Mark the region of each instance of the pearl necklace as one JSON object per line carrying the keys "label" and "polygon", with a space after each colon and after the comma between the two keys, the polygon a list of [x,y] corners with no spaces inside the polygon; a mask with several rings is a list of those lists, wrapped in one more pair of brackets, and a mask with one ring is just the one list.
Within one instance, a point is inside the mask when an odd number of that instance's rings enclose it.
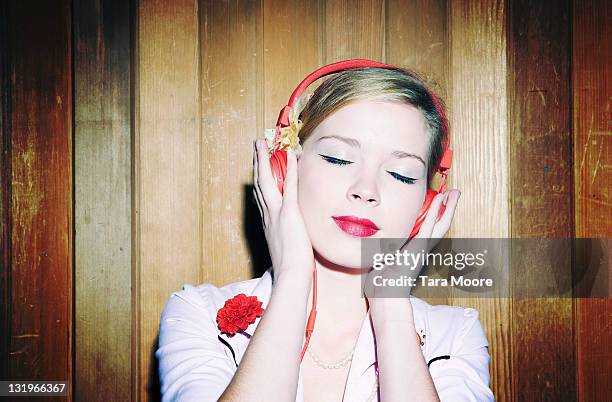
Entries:
{"label": "pearl necklace", "polygon": [[[350,353],[346,357],[335,363],[327,363],[323,362],[312,352],[311,348],[306,348],[309,355],[317,365],[325,369],[338,369],[343,367],[347,365],[352,360],[355,349],[355,345]],[[372,402],[377,394],[377,392],[379,385],[378,376],[376,372],[373,388],[366,402]]]}
{"label": "pearl necklace", "polygon": [[355,345],[348,355],[339,361],[334,363],[325,363],[314,354],[310,347],[307,350],[308,354],[317,365],[325,369],[339,369],[345,366],[350,362],[351,362],[355,351]]}
{"label": "pearl necklace", "polygon": [[373,388],[366,402],[372,402],[377,394],[377,390],[379,385],[378,378],[376,376]]}

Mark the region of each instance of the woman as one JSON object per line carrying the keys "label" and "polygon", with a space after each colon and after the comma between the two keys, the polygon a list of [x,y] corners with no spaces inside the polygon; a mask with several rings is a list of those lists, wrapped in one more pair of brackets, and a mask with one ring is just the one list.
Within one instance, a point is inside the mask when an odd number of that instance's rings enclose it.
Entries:
{"label": "woman", "polygon": [[[282,194],[277,190],[269,159],[270,144],[257,139],[254,149],[254,195],[259,207],[273,266],[260,278],[235,283],[219,288],[206,284],[195,287],[188,285],[172,295],[162,314],[157,355],[159,359],[163,401],[378,401],[490,401],[488,344],[475,309],[446,306],[432,306],[407,292],[404,298],[364,297],[362,283],[374,272],[361,261],[361,238],[409,238],[423,204],[427,190],[448,141],[445,118],[433,95],[416,76],[392,69],[362,68],[343,71],[322,82],[301,111],[293,110],[293,135],[299,135],[300,145],[288,135],[287,175]],[[436,195],[418,233],[418,239],[441,238],[447,233],[461,192],[453,190]],[[304,330],[313,296],[313,260],[317,274],[317,320],[311,336],[304,340]],[[308,350],[299,363],[303,344]]]}

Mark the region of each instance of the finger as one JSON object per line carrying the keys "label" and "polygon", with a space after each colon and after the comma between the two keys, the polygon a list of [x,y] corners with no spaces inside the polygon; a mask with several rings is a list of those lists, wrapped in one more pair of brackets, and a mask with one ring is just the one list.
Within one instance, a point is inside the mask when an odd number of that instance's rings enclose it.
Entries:
{"label": "finger", "polygon": [[432,236],[433,229],[438,212],[443,201],[447,194],[447,192],[443,193],[440,193],[435,196],[420,229],[416,237],[423,238],[431,238]]}
{"label": "finger", "polygon": [[266,221],[262,206],[261,205],[256,192],[255,187],[253,187],[253,199],[255,200],[255,204],[256,204],[258,208],[260,213],[260,217],[262,221],[262,225],[265,229],[267,226],[267,221]]}
{"label": "finger", "polygon": [[295,152],[292,150],[287,150],[287,173],[284,184],[283,195],[283,202],[297,203],[297,158]]}
{"label": "finger", "polygon": [[267,147],[265,140],[258,139],[256,143],[258,172],[258,181],[259,191],[262,197],[262,199],[268,209],[274,208],[275,210],[279,208],[282,202],[282,196],[278,190],[278,187],[272,173]]}
{"label": "finger", "polygon": [[254,183],[257,182],[258,177],[258,173],[256,168],[257,166],[257,158],[256,139],[253,143],[253,181]]}
{"label": "finger", "polygon": [[264,209],[264,210],[268,210],[268,204],[266,199],[263,195],[261,180],[261,173],[259,161],[261,157],[260,158],[259,146],[258,144],[259,140],[256,140],[255,147],[254,173],[254,186],[260,203]]}
{"label": "finger", "polygon": [[262,220],[263,226],[265,229],[267,226],[267,217],[264,211],[267,207],[267,205],[264,209],[264,202],[259,185],[259,181],[258,179],[259,173],[257,153],[256,145],[254,142],[253,167],[253,192],[256,203],[260,211],[260,215]]}
{"label": "finger", "polygon": [[455,213],[456,207],[458,205],[458,201],[461,194],[458,190],[454,190],[450,192],[450,193],[446,203],[446,209],[443,215],[439,221],[435,225],[433,229],[432,237],[441,238],[447,233],[450,227],[453,218]]}

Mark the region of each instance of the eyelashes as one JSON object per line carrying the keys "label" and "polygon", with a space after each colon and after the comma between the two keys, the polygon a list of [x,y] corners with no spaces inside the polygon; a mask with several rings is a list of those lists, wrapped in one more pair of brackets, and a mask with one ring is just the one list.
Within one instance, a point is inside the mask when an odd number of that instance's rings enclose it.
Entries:
{"label": "eyelashes", "polygon": [[404,183],[409,184],[414,184],[416,181],[416,179],[414,179],[404,176],[398,174],[394,172],[387,171],[389,174],[398,180]]}
{"label": "eyelashes", "polygon": [[348,161],[331,157],[320,154],[319,154],[324,160],[330,163],[334,164],[343,165],[352,164],[353,162]]}
{"label": "eyelashes", "polygon": [[[344,160],[320,154],[319,154],[326,162],[337,165],[348,165],[354,163],[349,161]],[[417,181],[415,179],[400,175],[394,172],[387,171],[390,175],[399,181],[408,184],[413,184]]]}

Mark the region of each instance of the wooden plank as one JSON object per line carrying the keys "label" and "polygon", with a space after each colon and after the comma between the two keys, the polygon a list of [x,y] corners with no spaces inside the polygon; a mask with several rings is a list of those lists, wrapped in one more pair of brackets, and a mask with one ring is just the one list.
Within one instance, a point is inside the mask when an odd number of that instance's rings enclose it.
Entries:
{"label": "wooden plank", "polygon": [[10,266],[11,312],[8,378],[12,380],[72,380],[72,171],[72,107],[70,2],[65,0],[52,3],[41,1],[13,1],[8,4],[8,44],[10,57],[8,71],[10,79],[11,96],[8,100],[12,173],[11,192],[11,262]]}
{"label": "wooden plank", "polygon": [[[249,279],[258,275],[249,270],[250,256],[245,232],[252,231],[253,225],[258,224],[257,209],[252,203],[252,139],[262,133],[264,115],[263,78],[264,70],[262,11],[262,4],[258,1],[219,2],[210,0],[201,2],[200,27],[201,87],[202,113],[201,184],[202,188],[201,199],[203,240],[200,246],[203,260],[202,269],[202,282],[223,285],[236,281]],[[247,215],[244,210],[246,204],[250,207]],[[261,238],[258,243],[260,248],[264,244]],[[255,221],[245,221],[247,216]]]}
{"label": "wooden plank", "polygon": [[[574,142],[575,232],[577,237],[612,238],[612,134],[612,108],[610,96],[612,92],[612,47],[609,39],[612,35],[612,12],[608,1],[599,0],[573,1],[573,56],[573,130]],[[612,334],[612,299],[594,299],[580,298],[575,300],[576,322],[577,393],[579,401],[607,400],[612,392],[612,383],[608,380],[612,374],[612,359],[610,355]]]}
{"label": "wooden plank", "polygon": [[[508,171],[507,153],[509,136],[506,116],[507,110],[507,92],[506,81],[507,63],[506,54],[505,5],[503,1],[485,0],[477,2],[448,2],[449,68],[449,96],[447,100],[454,154],[451,188],[459,188],[462,192],[451,230],[454,238],[509,238]],[[491,387],[497,400],[513,400],[508,379],[512,377],[510,362],[510,300],[503,296],[505,289],[500,289],[500,297],[490,299],[480,298],[471,298],[455,289],[451,294],[451,302],[462,307],[474,307],[480,312],[479,318],[489,341]],[[509,271],[507,256],[500,254],[494,264],[500,267],[500,279]]]}
{"label": "wooden plank", "polygon": [[380,61],[384,61],[385,15],[384,0],[377,0],[353,2],[338,0],[326,0],[322,16],[325,26],[324,36],[322,43],[325,57],[324,64],[332,63],[341,60],[355,58],[365,58]]}
{"label": "wooden plank", "polygon": [[[572,207],[570,111],[570,1],[551,1],[535,2],[515,0],[509,3],[508,52],[511,57],[509,64],[509,111],[511,132],[510,153],[510,184],[511,236],[519,238],[565,238],[572,235]],[[543,298],[545,289],[559,283],[571,281],[571,257],[568,246],[565,250],[543,247],[526,254],[512,253],[512,281],[513,295],[520,293],[526,297],[513,297],[512,314],[512,344],[513,390],[516,400],[539,400],[548,401],[576,400],[572,302],[570,298]]]}
{"label": "wooden plank", "polygon": [[11,304],[10,285],[11,249],[11,180],[12,176],[11,145],[11,137],[9,129],[9,104],[11,90],[9,85],[8,64],[9,59],[8,46],[8,2],[0,2],[0,131],[1,141],[0,150],[1,154],[0,161],[0,295],[0,378],[8,379],[8,368],[9,362],[8,355],[10,340],[10,308]]}
{"label": "wooden plank", "polygon": [[[387,0],[385,14],[385,63],[406,68],[417,73],[424,79],[427,86],[444,102],[447,98],[448,90],[447,86],[449,69],[446,0]],[[426,289],[418,286],[413,292],[415,296],[435,305],[445,305],[449,303],[448,297],[435,297],[427,296]],[[452,169],[447,188],[453,188],[453,176]],[[440,184],[434,180],[434,186]],[[426,270],[421,274],[427,274]]]}
{"label": "wooden plank", "polygon": [[[263,90],[265,122],[265,128],[274,128],[280,109],[286,105],[291,93],[306,76],[323,64],[322,56],[319,51],[322,38],[322,28],[320,24],[317,0],[302,1],[298,0],[264,0],[263,5],[263,38],[264,58]],[[258,131],[256,136],[260,137],[264,134]],[[316,82],[310,89],[316,88]]]}
{"label": "wooden plank", "polygon": [[75,363],[78,368],[75,374],[75,396],[76,400],[101,401],[129,399],[131,367],[131,147],[130,118],[130,2],[116,0],[101,2],[74,1],[73,15],[75,42],[75,141],[75,280]]}
{"label": "wooden plank", "polygon": [[573,76],[574,80],[573,103],[573,118],[575,137],[575,167],[577,191],[576,198],[576,229],[580,237],[610,237],[612,230],[612,194],[609,189],[612,182],[612,112],[610,95],[612,87],[612,78],[610,72],[612,65],[612,47],[609,40],[611,31],[612,15],[609,2],[594,0],[574,4],[573,45]]}
{"label": "wooden plank", "polygon": [[186,283],[196,284],[201,282],[200,268],[202,256],[200,162],[200,127],[198,15],[198,2],[194,0],[169,1],[161,0],[141,0],[138,5],[135,53],[135,76],[134,179],[134,217],[133,246],[136,250],[132,283],[134,289],[132,330],[133,400],[155,400],[159,398],[157,362],[154,355],[161,311],[172,293]]}
{"label": "wooden plank", "polygon": [[449,59],[447,25],[447,0],[386,0],[385,38],[385,60],[390,64],[408,68],[418,73],[425,78],[428,85],[442,100],[447,99],[448,89]]}

